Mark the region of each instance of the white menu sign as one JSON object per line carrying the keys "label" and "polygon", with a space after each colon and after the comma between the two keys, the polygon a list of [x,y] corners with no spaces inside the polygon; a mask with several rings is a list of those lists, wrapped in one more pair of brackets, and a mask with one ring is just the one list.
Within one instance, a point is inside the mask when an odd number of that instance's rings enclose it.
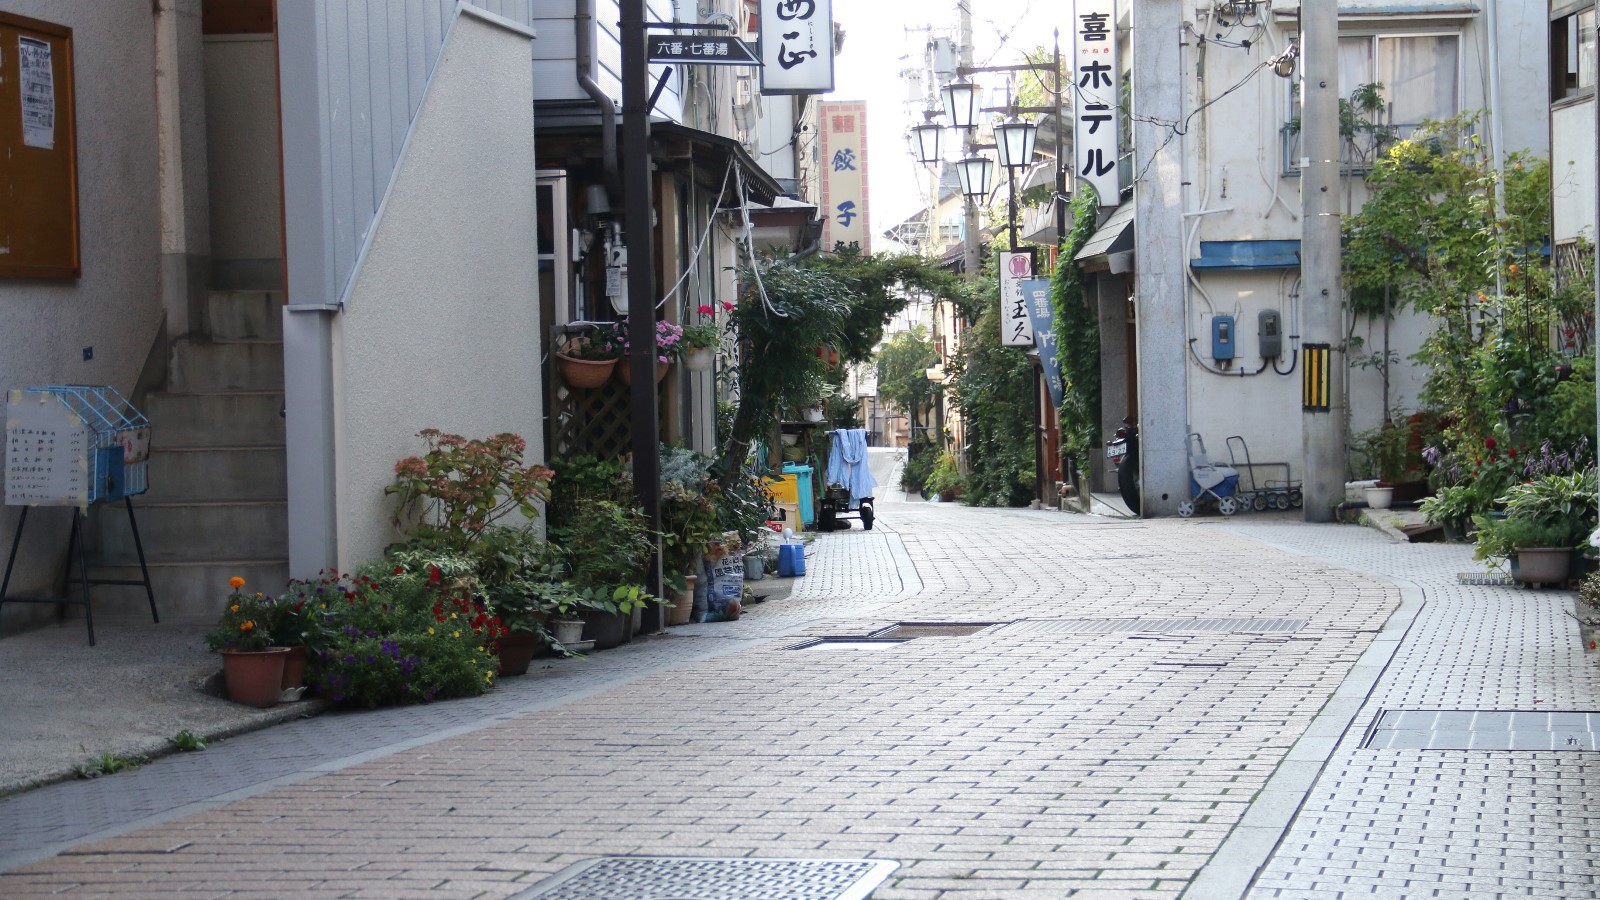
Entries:
{"label": "white menu sign", "polygon": [[87,506],[89,493],[88,450],[90,443],[90,431],[81,418],[61,403],[53,393],[12,390],[8,396],[5,425],[5,504],[12,506]]}
{"label": "white menu sign", "polygon": [[1034,333],[1023,289],[1023,282],[1033,277],[1033,251],[1003,251],[999,253],[1002,345],[1034,347]]}
{"label": "white menu sign", "polygon": [[1117,206],[1120,194],[1117,170],[1119,151],[1119,103],[1115,0],[1075,0],[1073,7],[1073,106],[1075,149],[1075,173],[1095,189],[1101,206]]}
{"label": "white menu sign", "polygon": [[825,93],[834,90],[834,32],[830,0],[760,0],[758,20],[761,63],[761,94]]}

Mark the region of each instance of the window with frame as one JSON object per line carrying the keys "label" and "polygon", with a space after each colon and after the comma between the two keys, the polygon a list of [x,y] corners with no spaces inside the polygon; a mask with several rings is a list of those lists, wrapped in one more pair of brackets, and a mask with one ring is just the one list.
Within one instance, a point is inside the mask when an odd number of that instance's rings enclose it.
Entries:
{"label": "window with frame", "polygon": [[1551,20],[1550,43],[1550,81],[1552,102],[1593,91],[1596,83],[1596,69],[1600,59],[1600,46],[1597,42],[1595,8],[1584,10]]}
{"label": "window with frame", "polygon": [[1379,83],[1386,104],[1383,124],[1397,127],[1414,126],[1426,120],[1442,120],[1460,113],[1460,39],[1458,34],[1381,34],[1357,36],[1341,36],[1339,42],[1341,91],[1347,96],[1360,85]]}

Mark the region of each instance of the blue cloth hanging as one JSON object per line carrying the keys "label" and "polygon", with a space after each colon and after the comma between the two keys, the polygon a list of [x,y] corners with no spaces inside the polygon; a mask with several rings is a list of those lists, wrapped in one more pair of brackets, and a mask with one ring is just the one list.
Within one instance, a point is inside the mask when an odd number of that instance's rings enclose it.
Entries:
{"label": "blue cloth hanging", "polygon": [[857,509],[861,500],[872,497],[877,483],[870,473],[867,462],[868,449],[866,429],[840,429],[829,432],[833,440],[832,451],[829,456],[827,477],[829,485],[842,485],[850,490],[849,509]]}

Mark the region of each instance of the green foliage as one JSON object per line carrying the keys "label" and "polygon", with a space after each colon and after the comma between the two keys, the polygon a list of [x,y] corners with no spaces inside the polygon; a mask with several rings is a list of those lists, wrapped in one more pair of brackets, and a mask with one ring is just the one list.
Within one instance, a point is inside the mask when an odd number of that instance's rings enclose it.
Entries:
{"label": "green foliage", "polygon": [[245,580],[236,576],[231,580],[232,592],[225,598],[222,612],[216,625],[205,637],[208,647],[215,651],[234,651],[251,652],[263,650],[274,643],[269,627],[273,613],[273,604],[261,592],[245,593]]}
{"label": "green foliage", "polygon": [[1596,366],[1594,357],[1583,357],[1572,360],[1570,375],[1557,383],[1549,393],[1546,405],[1548,412],[1542,419],[1546,427],[1546,436],[1555,446],[1573,446],[1584,440],[1590,446],[1595,446],[1597,414],[1595,374]]}
{"label": "green foliage", "polygon": [[998,282],[991,264],[980,282],[983,300],[982,311],[974,325],[964,332],[958,357],[952,362],[954,401],[965,417],[970,471],[964,501],[982,506],[1020,506],[1032,500],[1036,482],[1034,384],[1033,367],[1026,355],[1014,347],[1001,346]]}
{"label": "green foliage", "polygon": [[474,542],[492,524],[514,512],[529,520],[538,515],[538,503],[548,499],[550,471],[542,466],[522,464],[526,441],[516,434],[504,433],[480,440],[442,433],[436,429],[425,429],[418,433],[428,447],[423,455],[404,458],[395,465],[395,482],[384,490],[398,497],[395,526],[402,526],[410,516],[420,514],[420,521],[411,528],[412,534],[432,534],[460,548]]}
{"label": "green foliage", "polygon": [[1474,520],[1478,526],[1476,556],[1482,560],[1506,556],[1518,549],[1528,547],[1577,547],[1595,530],[1597,522],[1596,499],[1600,484],[1596,469],[1592,465],[1566,474],[1546,475],[1513,485],[1498,501],[1505,509],[1504,519],[1480,514]]}
{"label": "green foliage", "polygon": [[1400,415],[1395,415],[1377,428],[1351,436],[1355,457],[1363,463],[1355,468],[1358,477],[1376,479],[1392,483],[1406,480],[1408,475],[1419,468],[1422,460],[1419,452],[1412,447],[1417,443],[1413,425]]}
{"label": "green foliage", "polygon": [[824,342],[837,348],[844,362],[862,362],[868,360],[882,339],[884,327],[906,306],[908,294],[942,294],[960,287],[959,277],[917,256],[862,255],[857,247],[840,247],[832,254],[814,257],[809,262],[814,268],[831,276],[845,289],[847,301],[840,332],[835,339]]}
{"label": "green foliage", "polygon": [[124,771],[136,769],[149,761],[148,757],[140,755],[127,755],[106,751],[74,766],[74,774],[81,779],[91,779]]}
{"label": "green foliage", "polygon": [[945,452],[938,455],[937,460],[926,479],[925,487],[932,494],[942,494],[947,491],[956,491],[965,490],[966,480],[960,473],[958,460],[953,453]]}
{"label": "green foliage", "polygon": [[171,740],[175,747],[181,752],[194,752],[206,750],[206,742],[204,738],[190,730],[185,729],[179,731]]}
{"label": "green foliage", "polygon": [[[1075,263],[1063,262],[1052,277],[1050,291],[1057,341],[1057,356],[1062,367],[1063,401],[1059,410],[1063,447],[1080,471],[1087,470],[1090,453],[1097,449],[1102,412],[1101,351],[1097,305],[1084,297],[1082,270]],[[1072,226],[1063,245],[1059,259],[1071,261],[1092,236],[1097,220],[1097,199],[1092,188],[1084,187],[1073,200],[1071,207]]]}
{"label": "green foliage", "polygon": [[646,565],[655,552],[655,543],[642,514],[638,509],[607,500],[596,500],[580,508],[561,525],[550,527],[551,540],[562,549],[573,581],[579,588],[606,588],[642,582]]}
{"label": "green foliage", "polygon": [[367,567],[357,577],[331,575],[307,584],[309,596],[316,598],[330,634],[329,644],[311,657],[307,681],[334,704],[371,708],[480,694],[492,686],[498,662],[488,648],[503,633],[498,620],[489,613],[471,577],[448,579],[437,566],[415,571],[390,559]]}
{"label": "green foliage", "polygon": [[715,495],[717,530],[722,533],[736,532],[742,541],[752,541],[765,527],[765,523],[774,517],[775,511],[764,484],[767,472],[758,464],[746,463],[720,481]]}
{"label": "green foliage", "polygon": [[910,491],[920,491],[925,487],[927,480],[940,456],[937,446],[930,442],[919,438],[912,440],[908,448],[907,460],[902,469],[901,482],[904,489]]}
{"label": "green foliage", "polygon": [[927,329],[921,325],[916,325],[909,331],[897,333],[877,351],[876,366],[879,400],[907,413],[913,422],[923,420],[920,413],[939,398],[943,387],[926,378],[926,370],[939,362],[938,355]]}

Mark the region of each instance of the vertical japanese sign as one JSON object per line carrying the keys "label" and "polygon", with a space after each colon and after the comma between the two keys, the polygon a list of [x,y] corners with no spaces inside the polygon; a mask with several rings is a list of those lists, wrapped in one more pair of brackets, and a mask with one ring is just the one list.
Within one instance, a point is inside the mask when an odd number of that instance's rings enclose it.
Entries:
{"label": "vertical japanese sign", "polygon": [[823,252],[831,252],[838,242],[859,244],[862,254],[869,254],[871,238],[866,198],[867,180],[866,104],[862,102],[822,102],[819,107],[819,121],[821,128],[820,158],[824,223],[822,241]]}
{"label": "vertical japanese sign", "polygon": [[999,253],[1002,345],[1032,347],[1034,343],[1034,334],[1022,286],[1025,281],[1032,278],[1034,270],[1034,254],[1032,250],[1004,251]]}
{"label": "vertical japanese sign", "polygon": [[29,37],[19,37],[19,66],[20,98],[23,142],[25,146],[46,149],[54,148],[56,102],[52,63],[52,49],[49,43]]}
{"label": "vertical japanese sign", "polygon": [[762,63],[761,94],[826,93],[834,89],[834,32],[830,0],[760,0],[758,21],[760,53]]}
{"label": "vertical japanese sign", "polygon": [[1073,7],[1073,104],[1076,175],[1095,188],[1101,206],[1117,206],[1120,192],[1117,173],[1119,150],[1118,107],[1119,103],[1115,0],[1075,0]]}
{"label": "vertical japanese sign", "polygon": [[1049,295],[1050,281],[1046,279],[1030,279],[1022,283],[1022,289],[1047,385],[1053,405],[1059,409],[1063,400],[1063,383],[1060,361],[1057,354],[1058,337],[1053,329],[1053,310]]}

